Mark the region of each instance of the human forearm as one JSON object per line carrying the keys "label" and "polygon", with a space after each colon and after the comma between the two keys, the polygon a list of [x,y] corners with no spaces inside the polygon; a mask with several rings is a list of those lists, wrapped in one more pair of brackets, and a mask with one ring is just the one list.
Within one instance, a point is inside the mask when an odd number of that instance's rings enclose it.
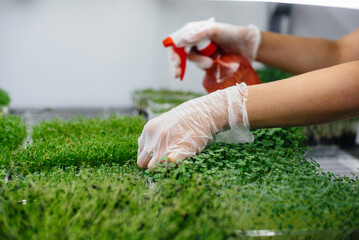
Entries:
{"label": "human forearm", "polygon": [[307,72],[341,63],[340,58],[340,46],[337,41],[314,38],[306,38],[280,34],[268,32],[261,32],[261,43],[259,47],[256,60],[268,65],[275,67],[294,74],[298,74]]}
{"label": "human forearm", "polygon": [[308,125],[355,117],[359,117],[359,61],[356,61],[296,76],[292,78],[271,83],[252,86],[248,88],[249,93],[248,97],[247,106],[249,121],[252,129],[270,127],[276,127]]}

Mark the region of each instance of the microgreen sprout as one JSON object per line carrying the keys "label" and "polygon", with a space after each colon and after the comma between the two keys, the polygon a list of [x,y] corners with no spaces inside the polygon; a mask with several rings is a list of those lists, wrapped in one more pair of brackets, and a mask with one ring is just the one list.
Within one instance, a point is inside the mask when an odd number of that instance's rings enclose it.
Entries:
{"label": "microgreen sprout", "polygon": [[[304,144],[305,137],[298,128],[286,128],[264,129],[253,131],[256,140],[250,144],[234,144],[216,143],[208,147],[201,153],[177,164],[164,157],[153,168],[143,171],[137,167],[137,139],[144,125],[143,118],[118,117],[108,119],[87,119],[79,118],[69,121],[58,119],[36,125],[33,132],[33,143],[28,145],[26,149],[19,149],[20,139],[24,138],[22,125],[14,119],[3,120],[2,126],[14,133],[19,132],[15,138],[6,137],[4,141],[12,150],[6,159],[12,159],[17,176],[2,186],[0,197],[0,239],[46,239],[50,238],[107,239],[223,239],[242,238],[241,233],[268,230],[281,233],[283,239],[352,239],[358,234],[359,218],[359,180],[323,172],[315,161],[307,161],[304,156],[307,149]],[[2,180],[8,171],[8,166],[2,161],[0,175]]]}

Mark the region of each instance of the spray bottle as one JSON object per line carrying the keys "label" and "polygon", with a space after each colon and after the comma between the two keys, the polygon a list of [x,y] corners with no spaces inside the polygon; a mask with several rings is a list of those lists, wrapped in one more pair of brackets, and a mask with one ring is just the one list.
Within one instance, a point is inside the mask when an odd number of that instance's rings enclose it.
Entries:
{"label": "spray bottle", "polygon": [[[242,54],[229,54],[219,49],[217,45],[213,41],[207,40],[203,40],[194,45],[199,54],[213,58],[213,64],[211,68],[207,69],[203,81],[203,85],[207,92],[209,93],[232,86],[238,83],[244,82],[248,85],[252,85],[261,83],[261,81],[249,62]],[[171,37],[167,37],[163,42],[164,47],[172,47],[174,51],[178,54],[181,60],[180,67],[182,71],[179,79],[183,80],[186,67],[186,63],[188,54],[184,47],[176,47]]]}

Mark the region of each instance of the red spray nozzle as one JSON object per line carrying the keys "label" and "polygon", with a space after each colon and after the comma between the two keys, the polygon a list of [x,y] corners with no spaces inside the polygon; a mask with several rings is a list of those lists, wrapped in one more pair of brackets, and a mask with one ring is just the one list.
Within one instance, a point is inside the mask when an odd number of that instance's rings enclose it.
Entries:
{"label": "red spray nozzle", "polygon": [[[175,52],[179,55],[181,61],[180,66],[181,70],[181,74],[180,79],[183,80],[184,75],[186,67],[186,64],[188,53],[186,52],[184,47],[177,47],[174,43],[172,38],[171,37],[167,37],[167,38],[163,40],[163,45],[166,47],[172,47]],[[209,57],[216,52],[218,47],[217,46],[213,41],[207,40],[202,40],[195,45],[199,53],[205,56]]]}
{"label": "red spray nozzle", "polygon": [[167,37],[167,38],[163,40],[163,45],[166,47],[172,47],[175,52],[179,55],[181,61],[180,66],[181,70],[181,74],[180,79],[183,80],[184,75],[186,67],[186,62],[188,54],[187,53],[184,48],[185,47],[176,47],[171,37]]}

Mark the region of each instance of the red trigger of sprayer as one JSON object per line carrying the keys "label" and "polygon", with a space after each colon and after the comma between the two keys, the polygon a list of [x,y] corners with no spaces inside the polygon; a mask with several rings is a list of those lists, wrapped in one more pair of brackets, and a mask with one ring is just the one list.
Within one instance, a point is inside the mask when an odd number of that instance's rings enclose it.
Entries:
{"label": "red trigger of sprayer", "polygon": [[180,66],[181,70],[181,74],[180,79],[183,80],[184,75],[186,67],[186,63],[187,57],[188,56],[187,52],[186,52],[184,47],[176,47],[171,37],[167,37],[167,38],[163,40],[163,45],[166,47],[172,47],[172,48],[179,56],[181,61]]}
{"label": "red trigger of sprayer", "polygon": [[[181,70],[181,74],[180,79],[183,80],[186,68],[186,64],[188,53],[186,52],[184,47],[177,47],[174,43],[171,37],[167,37],[167,38],[163,40],[163,45],[166,47],[172,47],[172,48],[179,56],[181,61],[180,66]],[[213,41],[208,40],[204,40],[199,42],[195,45],[199,53],[208,57],[215,53],[218,47],[217,46]]]}

